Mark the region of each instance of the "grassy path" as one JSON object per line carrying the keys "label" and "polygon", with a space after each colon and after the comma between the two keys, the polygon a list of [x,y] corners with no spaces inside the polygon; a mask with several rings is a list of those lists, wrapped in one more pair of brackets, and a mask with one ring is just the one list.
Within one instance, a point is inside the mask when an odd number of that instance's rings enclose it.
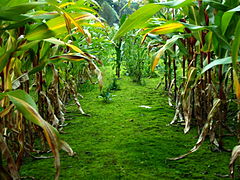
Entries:
{"label": "grassy path", "polygon": [[[227,174],[230,153],[222,152],[211,152],[209,143],[205,143],[200,150],[184,159],[177,161],[171,161],[165,160],[169,157],[175,157],[187,152],[193,146],[196,141],[196,133],[194,129],[187,135],[183,135],[183,128],[178,126],[169,126],[168,124],[172,119],[175,111],[167,105],[167,98],[165,93],[160,90],[153,90],[159,79],[146,79],[146,86],[140,86],[131,82],[125,77],[119,81],[121,90],[112,92],[112,102],[108,104],[104,103],[97,97],[99,94],[97,87],[91,91],[83,94],[84,98],[81,103],[85,111],[91,115],[91,117],[81,116],[74,105],[67,106],[67,110],[71,112],[66,114],[73,119],[65,121],[70,124],[64,128],[65,134],[61,135],[71,146],[77,154],[75,157],[68,157],[66,153],[61,152],[61,174],[60,179],[108,180],[123,179],[144,179],[148,180],[155,179],[222,179],[215,174]],[[53,159],[37,160],[33,160],[29,158],[24,163],[21,173],[24,176],[33,176],[37,179],[53,179],[54,175]],[[139,107],[140,105],[144,105],[152,107],[150,109]]]}

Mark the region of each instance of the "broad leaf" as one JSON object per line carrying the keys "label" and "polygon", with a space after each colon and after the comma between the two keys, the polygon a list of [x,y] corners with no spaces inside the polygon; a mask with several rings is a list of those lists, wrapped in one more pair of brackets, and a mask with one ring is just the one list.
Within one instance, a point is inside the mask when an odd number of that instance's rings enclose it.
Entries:
{"label": "broad leaf", "polygon": [[223,14],[222,18],[222,22],[221,26],[222,34],[224,35],[227,29],[232,17],[235,12],[239,12],[240,10],[240,6],[237,6],[237,7],[228,11]]}
{"label": "broad leaf", "polygon": [[6,7],[2,9],[1,10],[0,16],[0,20],[14,21],[18,21],[23,20],[27,18],[28,17],[22,14],[24,14],[28,12],[29,10],[33,9],[38,6],[40,5],[44,5],[47,3],[45,2],[30,2],[28,3],[20,4],[16,6]]}
{"label": "broad leaf", "polygon": [[155,68],[158,63],[160,58],[164,53],[166,50],[172,48],[172,47],[178,39],[184,37],[179,35],[174,35],[171,39],[167,40],[166,44],[157,52],[157,55],[156,55],[152,64],[152,70],[153,72]]}
{"label": "broad leaf", "polygon": [[28,33],[25,38],[28,40],[32,41],[45,39],[55,36],[56,34],[55,32],[50,30],[48,26],[46,24],[42,24],[38,26]]}
{"label": "broad leaf", "polygon": [[142,27],[148,19],[149,19],[155,14],[163,7],[176,8],[187,6],[191,4],[192,4],[193,0],[174,0],[176,1],[171,1],[163,3],[153,4],[148,4],[140,8],[130,15],[115,35],[113,39],[117,39],[122,36],[127,32],[133,29],[138,28],[142,28]]}
{"label": "broad leaf", "polygon": [[[231,64],[232,62],[232,58],[230,57],[225,57],[227,58],[218,59],[213,61],[207,65],[203,68],[201,73],[203,74],[204,73],[208,70],[218,65],[222,65]],[[240,58],[239,57],[238,62],[240,62]]]}

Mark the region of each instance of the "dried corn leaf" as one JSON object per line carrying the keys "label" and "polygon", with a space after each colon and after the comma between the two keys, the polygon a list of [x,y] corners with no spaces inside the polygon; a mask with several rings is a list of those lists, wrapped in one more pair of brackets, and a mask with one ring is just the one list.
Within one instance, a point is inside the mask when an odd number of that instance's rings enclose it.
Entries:
{"label": "dried corn leaf", "polygon": [[8,114],[14,106],[12,103],[11,105],[6,108],[2,111],[0,113],[0,117],[2,118]]}
{"label": "dried corn leaf", "polygon": [[236,145],[238,146],[235,146],[232,152],[232,153],[229,165],[230,171],[230,175],[233,179],[234,177],[234,164],[237,158],[239,157],[240,153],[240,145]]}
{"label": "dried corn leaf", "polygon": [[11,178],[15,180],[19,180],[20,178],[20,177],[18,173],[17,167],[9,149],[5,141],[4,140],[3,136],[4,135],[0,134],[0,149],[3,157],[5,157],[8,165],[8,168],[10,172]]}
{"label": "dried corn leaf", "polygon": [[56,116],[54,110],[54,108],[52,107],[50,99],[48,98],[46,94],[42,91],[40,93],[46,100],[47,104],[47,108],[49,115],[49,119],[52,124],[54,127],[58,127],[59,125],[59,120]]}
{"label": "dried corn leaf", "polygon": [[220,106],[221,102],[221,100],[220,99],[216,99],[214,102],[214,104],[208,116],[208,120],[205,124],[203,128],[196,144],[189,152],[178,157],[174,158],[169,158],[169,160],[177,160],[185,158],[186,156],[198,150],[204,141],[207,135],[208,135],[210,124],[212,123],[213,119],[212,119],[214,115],[215,115],[217,111],[218,113],[218,107]]}
{"label": "dried corn leaf", "polygon": [[[67,149],[61,141],[60,142],[58,131],[47,122],[44,120],[42,118],[37,111],[37,107],[36,105],[30,96],[25,92],[21,90],[16,90],[18,91],[13,91],[5,93],[1,93],[0,96],[5,96],[9,98],[13,103],[16,107],[18,111],[19,111],[23,114],[26,119],[41,127],[43,130],[46,139],[54,155],[55,159],[55,164],[56,172],[55,179],[59,179],[60,169],[60,161],[59,150],[60,148]],[[67,153],[71,153],[73,152],[69,152]]]}

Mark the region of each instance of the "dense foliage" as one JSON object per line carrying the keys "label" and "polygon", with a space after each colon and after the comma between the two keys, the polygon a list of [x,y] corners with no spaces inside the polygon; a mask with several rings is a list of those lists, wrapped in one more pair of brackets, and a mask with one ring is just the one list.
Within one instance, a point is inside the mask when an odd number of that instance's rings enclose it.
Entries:
{"label": "dense foliage", "polygon": [[[46,152],[50,149],[54,156],[56,172],[55,179],[59,179],[60,171],[60,149],[66,150],[71,157],[75,154],[69,145],[61,139],[59,133],[65,125],[65,104],[71,100],[75,102],[78,109],[83,116],[90,116],[83,110],[79,100],[79,89],[88,91],[92,84],[98,83],[103,98],[106,103],[111,99],[110,91],[120,89],[117,85],[117,81],[123,75],[130,76],[135,83],[144,84],[142,77],[157,77],[161,74],[158,89],[162,83],[169,96],[169,105],[176,109],[175,115],[170,124],[184,124],[184,133],[188,133],[192,126],[197,127],[199,137],[194,147],[187,153],[171,160],[181,159],[198,150],[206,138],[220,151],[226,151],[224,144],[224,137],[229,134],[236,137],[239,142],[240,132],[239,128],[240,116],[239,50],[240,44],[240,2],[236,0],[227,1],[219,0],[212,1],[204,0],[144,1],[138,3],[124,0],[114,1],[99,1],[84,0],[74,1],[66,0],[60,1],[52,0],[40,1],[18,0],[1,0],[0,7],[0,101],[0,151],[2,155],[0,159],[0,179],[20,179],[19,172],[24,157],[33,153]],[[100,65],[112,66],[115,71],[110,87],[103,86],[103,74]],[[230,164],[230,175],[234,178],[234,165],[240,150],[240,146],[238,145],[233,149]]]}

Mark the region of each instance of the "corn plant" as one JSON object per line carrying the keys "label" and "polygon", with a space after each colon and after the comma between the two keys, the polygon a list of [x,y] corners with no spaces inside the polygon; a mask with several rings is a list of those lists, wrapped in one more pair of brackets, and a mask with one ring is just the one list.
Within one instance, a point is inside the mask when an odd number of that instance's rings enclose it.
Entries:
{"label": "corn plant", "polygon": [[[229,131],[233,133],[230,127],[228,127],[228,107],[230,102],[236,102],[235,106],[238,110],[235,118],[239,121],[239,72],[238,66],[239,42],[239,13],[239,1],[210,1],[200,0],[196,1],[192,0],[178,0],[163,2],[146,4],[130,15],[123,25],[115,35],[115,39],[117,39],[133,29],[142,28],[141,34],[143,35],[142,43],[149,37],[157,36],[162,39],[151,46],[160,47],[155,54],[152,69],[153,71],[161,58],[165,58],[164,63],[167,71],[165,77],[165,88],[171,90],[174,85],[173,105],[176,109],[175,116],[171,124],[185,121],[184,133],[189,132],[191,126],[195,124],[199,131],[199,137],[195,146],[187,153],[178,157],[169,159],[176,160],[183,158],[199,149],[208,135],[211,142],[221,150],[225,150],[223,139],[224,132]],[[239,146],[235,146],[230,163],[230,174],[234,177],[234,163],[239,153]],[[176,60],[181,61],[182,74],[182,78],[181,82],[177,82],[176,64]],[[237,128],[236,134],[239,139],[239,131]],[[235,95],[231,92],[234,87]]]}
{"label": "corn plant", "polygon": [[[63,109],[63,105],[60,97],[61,93],[58,87],[60,82],[59,73],[54,64],[59,63],[59,60],[72,61],[76,62],[86,60],[98,76],[101,88],[102,81],[101,72],[94,62],[99,61],[96,57],[84,52],[76,46],[67,42],[75,34],[80,34],[90,42],[91,38],[90,34],[87,29],[83,29],[82,25],[102,27],[103,26],[95,15],[95,11],[87,6],[97,7],[97,5],[91,2],[68,2],[58,3],[56,0],[36,2],[29,2],[24,0],[16,1],[8,1],[2,0],[1,5],[0,28],[0,98],[1,108],[0,115],[2,119],[0,129],[0,150],[2,155],[0,159],[0,166],[1,170],[0,177],[4,179],[8,178],[15,179],[20,179],[18,172],[20,168],[24,154],[35,151],[35,137],[40,135],[42,142],[47,142],[55,158],[55,163],[56,172],[55,179],[58,179],[60,172],[60,159],[59,150],[63,149],[73,156],[73,151],[67,143],[60,139],[57,129],[60,125],[64,123]],[[3,167],[4,161],[3,157],[7,163],[7,170]],[[69,91],[74,92],[72,86]],[[79,105],[78,101],[74,101]],[[48,122],[44,120],[48,118]]]}

